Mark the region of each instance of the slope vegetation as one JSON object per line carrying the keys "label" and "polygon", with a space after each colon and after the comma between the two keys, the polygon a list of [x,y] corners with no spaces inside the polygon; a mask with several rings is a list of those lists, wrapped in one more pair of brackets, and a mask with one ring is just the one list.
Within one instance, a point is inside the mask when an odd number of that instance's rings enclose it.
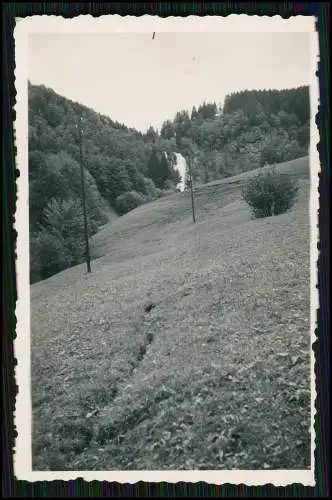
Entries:
{"label": "slope vegetation", "polygon": [[288,214],[252,221],[248,208],[240,198],[241,184],[248,174],[196,187],[197,225],[192,223],[190,195],[184,192],[144,205],[104,227],[92,240],[92,274],[86,274],[84,263],[31,286],[32,395],[33,403],[33,470],[203,469],[308,468],[310,464],[310,351],[309,316],[310,302],[308,198],[310,186],[308,157],[279,166],[298,178],[300,191],[297,203]]}

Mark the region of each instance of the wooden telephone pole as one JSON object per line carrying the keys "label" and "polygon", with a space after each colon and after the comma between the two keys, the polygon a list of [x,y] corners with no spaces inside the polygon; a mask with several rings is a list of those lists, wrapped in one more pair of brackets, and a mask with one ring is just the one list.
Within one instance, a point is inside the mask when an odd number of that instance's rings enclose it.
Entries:
{"label": "wooden telephone pole", "polygon": [[88,229],[87,219],[86,204],[85,194],[84,177],[83,159],[82,148],[82,137],[83,133],[82,128],[82,118],[80,115],[77,126],[79,134],[79,144],[80,160],[81,182],[81,190],[83,210],[84,227],[85,249],[87,269],[87,273],[91,273],[91,263],[89,246]]}

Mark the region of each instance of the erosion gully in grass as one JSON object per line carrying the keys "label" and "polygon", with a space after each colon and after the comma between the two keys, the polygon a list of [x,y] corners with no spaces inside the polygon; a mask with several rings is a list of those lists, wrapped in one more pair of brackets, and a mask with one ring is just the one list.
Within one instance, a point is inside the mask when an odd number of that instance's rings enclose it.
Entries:
{"label": "erosion gully in grass", "polygon": [[308,159],[304,158],[281,166],[299,179],[300,189],[297,204],[287,214],[253,221],[247,206],[241,199],[241,185],[250,173],[196,188],[198,224],[192,223],[189,193],[181,193],[144,205],[104,227],[92,240],[92,273],[87,275],[83,264],[67,270],[31,287],[32,394],[33,414],[33,470],[221,469],[301,469],[310,467],[310,341],[309,320],[310,302],[308,198],[310,181]]}

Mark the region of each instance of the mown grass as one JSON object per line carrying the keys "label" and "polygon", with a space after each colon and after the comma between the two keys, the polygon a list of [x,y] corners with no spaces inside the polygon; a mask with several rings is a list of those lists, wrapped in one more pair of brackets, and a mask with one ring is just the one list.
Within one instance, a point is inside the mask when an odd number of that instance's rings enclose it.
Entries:
{"label": "mown grass", "polygon": [[[250,173],[196,188],[198,224],[192,223],[189,193],[180,193],[143,206],[106,226],[92,240],[92,274],[86,274],[84,265],[77,266],[31,287],[32,393],[33,403],[33,470],[190,469],[246,469],[277,468],[300,469],[310,467],[310,343],[309,320],[310,302],[308,197],[310,188],[308,158],[280,166],[295,175],[301,187],[297,204],[285,215],[252,221],[249,209],[241,199],[241,185]],[[147,313],[147,303],[155,304]]]}

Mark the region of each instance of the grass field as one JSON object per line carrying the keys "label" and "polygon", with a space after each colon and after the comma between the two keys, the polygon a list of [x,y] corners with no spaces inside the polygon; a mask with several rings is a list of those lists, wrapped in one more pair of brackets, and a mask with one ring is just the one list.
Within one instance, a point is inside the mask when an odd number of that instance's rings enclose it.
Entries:
{"label": "grass field", "polygon": [[248,173],[196,188],[198,223],[192,224],[190,193],[178,193],[142,206],[104,227],[91,241],[92,273],[87,275],[85,265],[76,266],[31,287],[32,396],[33,400],[33,470],[239,469],[301,469],[310,467],[310,333],[309,198],[310,186],[308,157],[279,166],[296,177],[300,185],[298,201],[290,213],[252,221],[247,205],[241,200],[241,185],[252,173]]}

